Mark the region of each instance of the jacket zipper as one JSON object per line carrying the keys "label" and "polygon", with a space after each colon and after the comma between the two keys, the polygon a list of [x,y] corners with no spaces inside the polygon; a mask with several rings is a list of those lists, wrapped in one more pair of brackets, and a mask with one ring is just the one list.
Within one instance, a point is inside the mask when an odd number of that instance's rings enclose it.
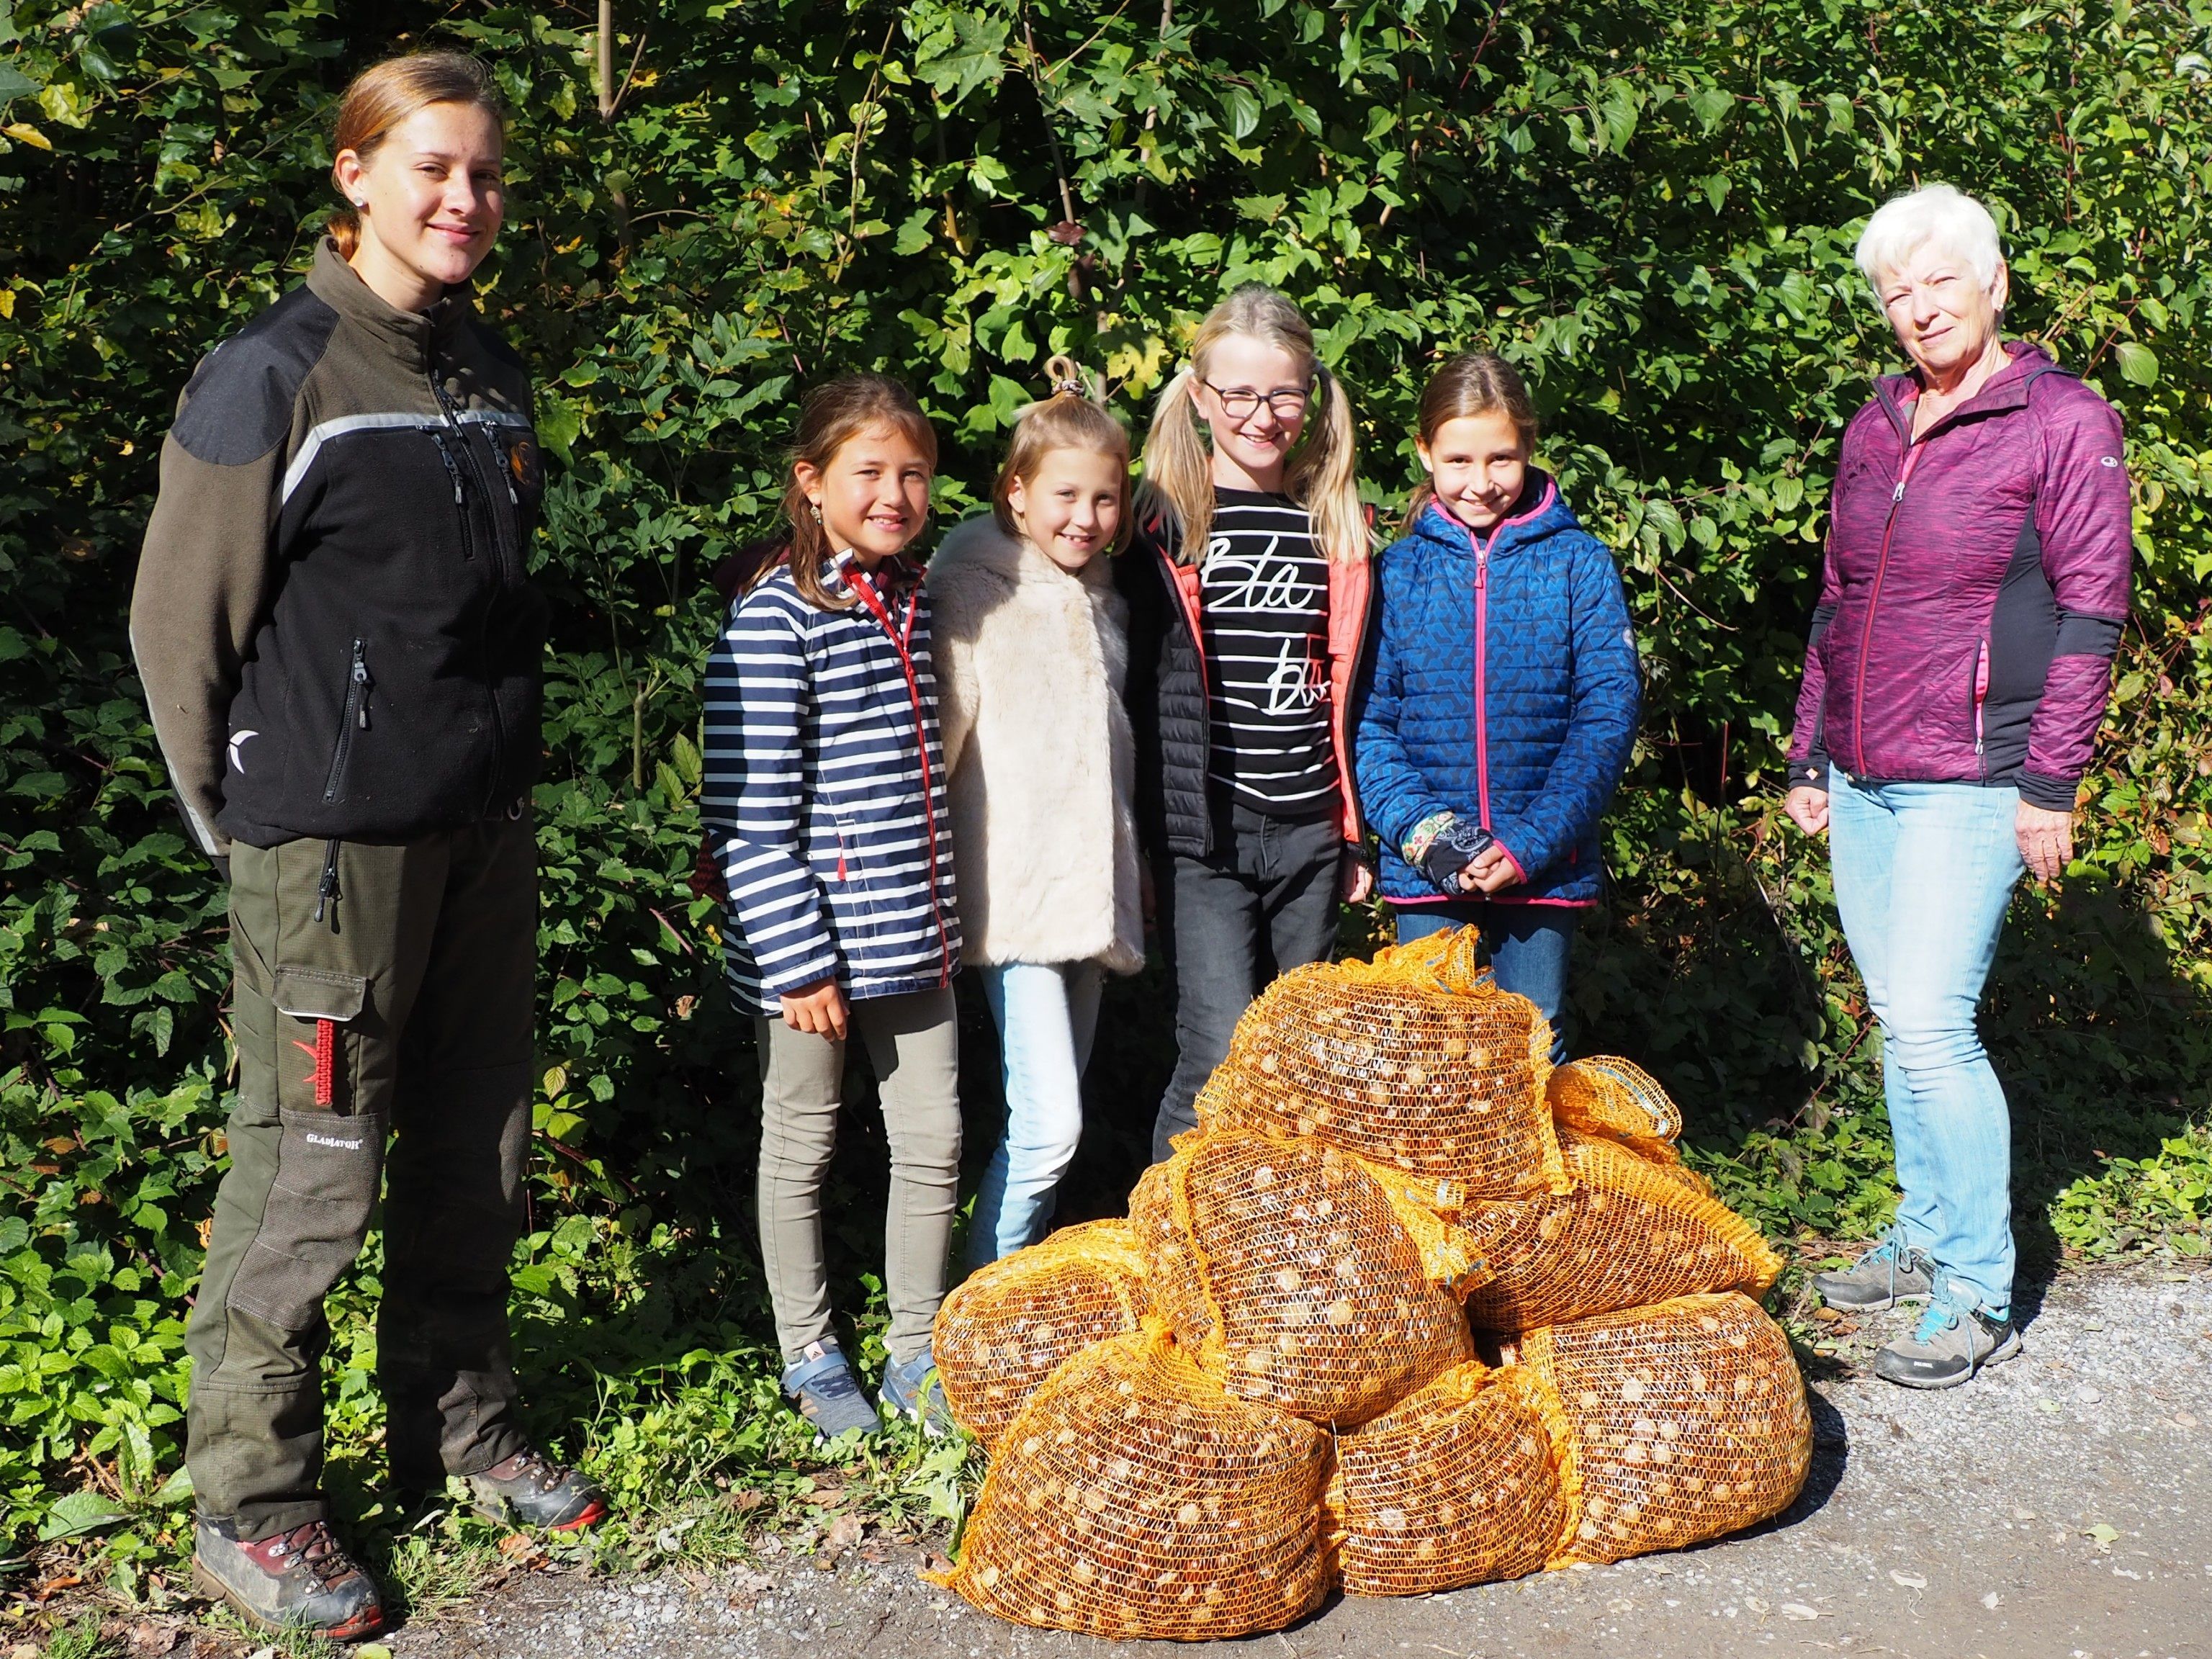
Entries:
{"label": "jacket zipper", "polygon": [[1488,784],[1486,714],[1486,652],[1487,564],[1490,550],[1471,529],[1468,536],[1476,560],[1474,639],[1474,691],[1479,815],[1482,829],[1489,830],[1491,817]]}
{"label": "jacket zipper", "polygon": [[[1199,682],[1199,726],[1200,750],[1197,778],[1200,799],[1204,801],[1210,798],[1211,739],[1211,704],[1207,668],[1201,624],[1197,605],[1187,597],[1176,565],[1163,542],[1155,544],[1155,551],[1168,588],[1170,600],[1190,636]],[[1210,805],[1205,811],[1206,850],[1211,851],[1214,842]]]}
{"label": "jacket zipper", "polygon": [[358,636],[352,641],[349,681],[337,740],[323,794],[323,801],[328,805],[337,799],[349,756],[355,732],[370,728],[368,698],[373,682],[366,665],[364,642]]}
{"label": "jacket zipper", "polygon": [[[323,798],[326,805],[335,800],[343,779],[356,731],[369,729],[369,693],[374,683],[366,665],[364,641],[357,637],[352,641],[347,691],[336,744]],[[318,884],[313,921],[321,923],[331,904],[339,897],[338,867],[341,838],[333,836],[326,842],[324,863]],[[318,1103],[324,1103],[319,1089]]]}
{"label": "jacket zipper", "polygon": [[[1354,743],[1353,706],[1369,651],[1370,624],[1378,603],[1371,563],[1367,601],[1355,639],[1350,674],[1346,677],[1343,708],[1332,709],[1333,725],[1337,739],[1339,767],[1348,781],[1354,819],[1363,843],[1367,827],[1363,805],[1359,802],[1356,769],[1352,764]],[[1332,592],[1328,601],[1333,613],[1335,598]]]}
{"label": "jacket zipper", "polygon": [[473,538],[465,505],[465,494],[459,471],[443,432],[434,428],[430,434],[449,478],[461,532],[462,550],[465,560],[473,561]]}
{"label": "jacket zipper", "polygon": [[1988,637],[1984,635],[1978,645],[1972,696],[1975,738],[1974,746],[1981,782],[1988,783],[1988,770],[1984,750],[1985,744],[1984,712],[1990,678],[1990,649]]}
{"label": "jacket zipper", "polygon": [[[428,383],[447,428],[488,501],[491,495],[489,482],[452,403],[438,379],[434,363],[426,373]],[[505,577],[505,556],[508,550],[500,533],[495,513],[493,516],[495,550],[500,555],[501,576]],[[503,478],[511,508],[519,508],[519,500],[511,481]]]}
{"label": "jacket zipper", "polygon": [[[949,936],[939,896],[939,852],[933,771],[927,751],[925,711],[909,648],[911,632],[921,598],[918,590],[908,596],[903,635],[891,625],[890,612],[865,571],[854,570],[849,580],[884,630],[901,665],[913,714],[923,791],[927,838],[929,903],[939,938],[941,987],[951,983]],[[843,860],[841,836],[840,873],[842,878]]]}
{"label": "jacket zipper", "polygon": [[1882,536],[1875,574],[1869,595],[1858,658],[1854,695],[1854,759],[1856,770],[1863,774],[1867,769],[1863,735],[1863,720],[1866,675],[1876,611],[1891,549],[1894,526],[1910,477],[1926,439],[1916,444],[1908,434],[1907,447],[1902,468],[1893,491]]}
{"label": "jacket zipper", "polygon": [[[497,599],[497,589],[507,579],[503,546],[496,520],[493,513],[493,565],[495,580],[493,594],[487,599],[479,630],[479,651],[489,709],[488,727],[491,752],[490,773],[483,816],[490,817],[500,805],[498,796],[504,776],[505,736],[488,647],[491,614]],[[439,379],[434,355],[425,348],[425,376],[440,412],[489,501],[490,494],[481,467],[467,443],[465,434]],[[464,553],[473,542],[465,505],[462,501],[459,471],[453,471],[457,503],[460,503]],[[441,456],[446,454],[442,433],[439,434]],[[511,483],[507,489],[511,501],[515,499]]]}

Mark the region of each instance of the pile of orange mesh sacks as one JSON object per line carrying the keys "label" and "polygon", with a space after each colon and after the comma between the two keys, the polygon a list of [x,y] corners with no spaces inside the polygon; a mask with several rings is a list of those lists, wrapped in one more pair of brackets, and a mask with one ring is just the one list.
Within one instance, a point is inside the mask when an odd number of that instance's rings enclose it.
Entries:
{"label": "pile of orange mesh sacks", "polygon": [[933,1346],[950,1405],[991,1457],[949,1584],[976,1606],[1022,1624],[1117,1637],[1207,1640],[1284,1627],[1339,1587],[1358,1595],[1413,1595],[1686,1545],[1759,1522],[1789,1505],[1808,1474],[1812,1425],[1788,1341],[1758,1304],[1781,1264],[1753,1228],[1716,1200],[1674,1151],[1680,1120],[1658,1085],[1625,1060],[1548,1064],[1549,1029],[1529,1001],[1495,988],[1470,930],[1286,975],[1253,1005],[1199,1103],[1200,1127],[1138,1185],[1127,1219],[1074,1226],[971,1276],[943,1305]]}

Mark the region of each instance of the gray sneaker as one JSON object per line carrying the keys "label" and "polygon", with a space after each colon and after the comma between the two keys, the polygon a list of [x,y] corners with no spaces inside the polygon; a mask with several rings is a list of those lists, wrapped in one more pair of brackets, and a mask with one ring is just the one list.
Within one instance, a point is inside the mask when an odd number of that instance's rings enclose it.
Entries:
{"label": "gray sneaker", "polygon": [[928,1437],[939,1437],[952,1433],[957,1425],[943,1389],[932,1349],[926,1347],[921,1354],[905,1363],[888,1362],[879,1395],[880,1407],[920,1424]]}
{"label": "gray sneaker", "polygon": [[1943,1389],[1968,1382],[1981,1367],[2012,1358],[2021,1351],[2021,1340],[2008,1317],[1997,1317],[1978,1309],[1963,1309],[1934,1301],[1923,1312],[1911,1336],[1892,1342],[1877,1352],[1873,1367],[1877,1375],[1897,1384],[1918,1389]]}
{"label": "gray sneaker", "polygon": [[1927,1301],[1933,1293],[1936,1265],[1932,1257],[1917,1247],[1903,1245],[1893,1235],[1863,1254],[1847,1269],[1823,1273],[1812,1278],[1812,1287],[1829,1307],[1849,1311],[1878,1311],[1895,1305]]}
{"label": "gray sneaker", "polygon": [[809,1345],[799,1363],[785,1370],[781,1378],[782,1391],[794,1401],[801,1415],[815,1428],[819,1445],[851,1433],[871,1438],[881,1431],[882,1422],[836,1341],[827,1340]]}

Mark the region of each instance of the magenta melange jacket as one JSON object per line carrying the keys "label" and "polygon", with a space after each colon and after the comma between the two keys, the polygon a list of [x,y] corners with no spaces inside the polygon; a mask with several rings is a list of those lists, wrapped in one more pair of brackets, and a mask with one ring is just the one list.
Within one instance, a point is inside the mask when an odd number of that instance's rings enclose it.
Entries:
{"label": "magenta melange jacket", "polygon": [[1841,447],[1820,602],[1814,617],[1790,758],[1790,783],[1826,788],[1830,759],[1856,782],[1943,781],[2017,786],[2021,799],[2054,810],[2071,810],[2106,708],[2112,660],[2129,606],[2132,520],[2120,417],[2106,401],[2033,345],[2008,342],[2011,361],[1972,399],[1912,442],[1911,409],[1919,385],[1911,375],[1888,376],[1847,427]]}

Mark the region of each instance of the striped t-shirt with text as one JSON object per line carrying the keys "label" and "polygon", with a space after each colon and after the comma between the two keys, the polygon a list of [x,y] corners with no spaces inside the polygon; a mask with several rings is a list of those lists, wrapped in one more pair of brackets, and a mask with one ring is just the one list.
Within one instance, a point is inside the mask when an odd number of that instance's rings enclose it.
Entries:
{"label": "striped t-shirt with text", "polygon": [[1332,811],[1339,778],[1334,744],[1327,642],[1328,570],[1307,512],[1285,495],[1217,489],[1212,521],[1201,567],[1200,616],[1209,689],[1210,780],[1254,809],[1279,817],[1314,817]]}

